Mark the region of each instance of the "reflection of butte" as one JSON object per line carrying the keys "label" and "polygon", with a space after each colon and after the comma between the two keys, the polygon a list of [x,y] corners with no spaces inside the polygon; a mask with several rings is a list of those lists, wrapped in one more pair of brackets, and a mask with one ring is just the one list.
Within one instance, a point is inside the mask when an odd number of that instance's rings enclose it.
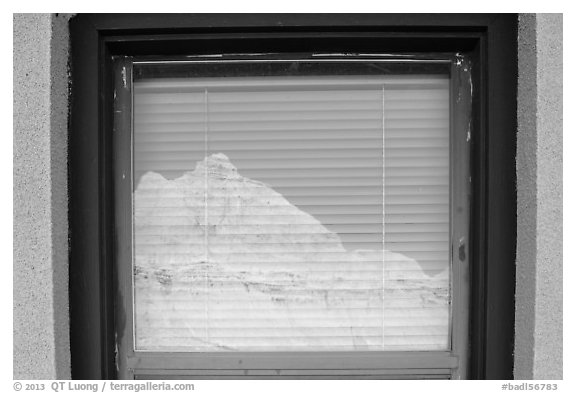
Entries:
{"label": "reflection of butte", "polygon": [[[150,171],[143,176],[135,192],[136,292],[137,318],[145,318],[138,326],[143,327],[136,334],[149,345],[165,345],[202,346],[197,342],[188,344],[169,337],[163,342],[161,336],[168,333],[145,328],[161,320],[177,331],[185,326],[193,330],[191,334],[206,340],[204,329],[196,331],[189,311],[204,308],[208,301],[214,316],[221,307],[241,309],[244,317],[259,320],[265,311],[266,321],[274,319],[274,328],[302,328],[291,333],[302,336],[310,329],[310,316],[325,320],[326,327],[348,336],[353,335],[353,347],[378,344],[370,334],[358,333],[376,319],[379,332],[387,305],[394,307],[394,298],[402,298],[403,305],[417,307],[433,305],[447,309],[448,299],[448,270],[434,277],[427,276],[415,261],[401,254],[378,250],[346,251],[338,235],[330,231],[314,217],[291,204],[280,194],[263,183],[242,176],[223,153],[212,155],[197,163],[195,170],[169,181],[159,174]],[[236,347],[234,343],[209,335],[218,346]],[[206,204],[205,195],[208,186],[208,226],[204,225]],[[308,345],[320,345],[312,339],[302,339]],[[386,284],[383,304],[382,284],[384,280]],[[371,319],[363,320],[360,315],[369,315]],[[340,331],[347,326],[347,334]],[[205,242],[207,232],[209,247]],[[383,254],[387,264],[382,264]]]}
{"label": "reflection of butte", "polygon": [[[338,235],[330,231],[314,217],[288,202],[283,196],[263,183],[241,176],[225,154],[220,153],[212,155],[197,163],[196,168],[173,180],[168,180],[153,171],[144,174],[135,192],[135,234],[143,242],[136,242],[142,252],[138,256],[159,255],[173,255],[168,261],[165,257],[163,263],[178,264],[179,255],[186,255],[187,263],[193,262],[188,258],[198,259],[205,251],[204,237],[205,233],[205,191],[207,183],[210,191],[208,198],[208,235],[210,239],[210,259],[231,263],[229,255],[253,254],[256,259],[263,261],[288,257],[288,262],[295,260],[316,260],[340,262],[363,261],[381,261],[383,253],[377,250],[364,250],[346,251]],[[386,262],[401,263],[408,270],[413,278],[428,278],[419,265],[412,259],[401,254],[384,251]],[[150,258],[136,258],[142,266],[151,264]],[[401,271],[394,267],[395,275],[401,275]],[[154,247],[143,239],[153,241]],[[436,278],[448,276],[446,272]]]}

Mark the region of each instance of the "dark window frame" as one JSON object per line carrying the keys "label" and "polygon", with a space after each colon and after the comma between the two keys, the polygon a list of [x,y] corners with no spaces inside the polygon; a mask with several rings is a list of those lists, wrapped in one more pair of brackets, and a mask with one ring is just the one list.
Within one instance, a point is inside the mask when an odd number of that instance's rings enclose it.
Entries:
{"label": "dark window frame", "polygon": [[480,379],[510,379],[513,375],[514,307],[516,229],[515,151],[516,141],[517,15],[502,15],[312,15],[224,15],[79,15],[71,20],[71,69],[72,73],[69,150],[70,219],[70,325],[73,379],[111,379],[117,376],[114,331],[126,321],[115,317],[114,306],[118,285],[114,271],[114,205],[112,160],[113,99],[112,56],[158,55],[173,56],[192,51],[202,54],[211,51],[236,52],[239,46],[259,52],[302,52],[309,51],[383,53],[420,52],[447,52],[468,54],[476,66],[471,69],[474,88],[472,125],[475,131],[472,147],[472,204],[470,258],[472,266],[470,296],[470,346],[469,377]]}

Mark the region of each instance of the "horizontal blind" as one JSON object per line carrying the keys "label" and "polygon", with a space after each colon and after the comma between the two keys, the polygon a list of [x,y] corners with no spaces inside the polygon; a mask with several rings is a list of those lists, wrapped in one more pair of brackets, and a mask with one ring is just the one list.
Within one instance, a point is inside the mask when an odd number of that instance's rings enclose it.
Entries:
{"label": "horizontal blind", "polygon": [[448,81],[445,77],[414,76],[399,78],[267,78],[143,80],[134,84],[134,143],[135,345],[138,350],[186,351],[403,350],[448,350],[449,293],[448,232],[449,228]]}

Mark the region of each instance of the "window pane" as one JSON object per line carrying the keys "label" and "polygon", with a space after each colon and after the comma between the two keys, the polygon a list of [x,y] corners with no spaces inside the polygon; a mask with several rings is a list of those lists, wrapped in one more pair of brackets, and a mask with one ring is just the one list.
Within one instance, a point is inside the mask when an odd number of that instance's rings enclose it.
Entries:
{"label": "window pane", "polygon": [[170,351],[224,351],[449,350],[449,104],[447,75],[322,77],[148,78],[134,82],[134,298],[135,346],[137,350]]}

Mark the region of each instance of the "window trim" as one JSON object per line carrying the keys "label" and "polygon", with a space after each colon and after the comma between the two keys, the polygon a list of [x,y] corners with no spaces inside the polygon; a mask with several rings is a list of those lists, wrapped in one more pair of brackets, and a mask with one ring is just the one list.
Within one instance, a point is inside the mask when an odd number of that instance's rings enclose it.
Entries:
{"label": "window trim", "polygon": [[112,137],[113,119],[111,111],[113,96],[112,55],[177,54],[190,43],[201,52],[207,45],[230,49],[245,37],[260,51],[278,44],[291,49],[304,34],[311,38],[306,41],[311,50],[321,42],[325,49],[340,48],[351,41],[369,51],[374,45],[385,46],[393,52],[468,52],[479,67],[473,67],[472,77],[475,87],[473,124],[477,139],[473,141],[471,154],[473,179],[472,218],[470,253],[473,268],[471,272],[471,295],[470,378],[512,379],[513,358],[514,292],[516,225],[515,156],[516,104],[516,15],[176,15],[79,15],[71,20],[71,64],[72,78],[69,155],[70,213],[70,292],[72,377],[85,379],[117,377],[114,326],[126,322],[121,320],[114,321],[114,301],[118,288],[114,272],[113,211]]}

